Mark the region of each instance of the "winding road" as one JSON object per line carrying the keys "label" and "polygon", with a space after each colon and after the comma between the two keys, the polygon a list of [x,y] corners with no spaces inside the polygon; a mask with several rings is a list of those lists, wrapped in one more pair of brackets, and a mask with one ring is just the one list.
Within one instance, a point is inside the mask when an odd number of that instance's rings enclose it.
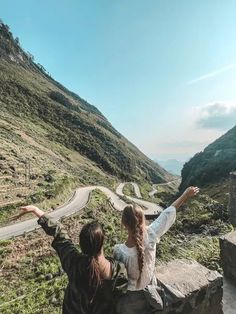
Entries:
{"label": "winding road", "polygon": [[156,188],[158,186],[166,186],[166,185],[168,186],[172,184],[172,183],[176,183],[178,186],[181,182],[181,179],[178,179],[164,183],[158,184],[153,185],[152,187],[152,191],[149,192],[149,196],[151,197],[155,197],[153,196],[158,192]]}
{"label": "winding road", "polygon": [[[86,206],[89,201],[90,194],[93,190],[98,189],[104,193],[109,199],[112,205],[116,210],[121,211],[128,204],[119,197],[124,197],[124,196],[132,202],[134,202],[144,207],[145,215],[150,217],[158,215],[163,209],[162,207],[154,203],[148,202],[141,199],[141,195],[140,190],[137,184],[132,182],[137,199],[123,194],[123,189],[126,183],[120,183],[117,188],[115,193],[109,189],[105,187],[101,186],[90,186],[78,188],[75,192],[73,196],[67,203],[53,211],[49,213],[55,220],[59,220],[60,218],[69,216],[77,212]],[[35,218],[13,224],[0,228],[0,239],[9,239],[13,237],[23,235],[21,234],[31,232],[41,227],[37,224],[37,220]]]}

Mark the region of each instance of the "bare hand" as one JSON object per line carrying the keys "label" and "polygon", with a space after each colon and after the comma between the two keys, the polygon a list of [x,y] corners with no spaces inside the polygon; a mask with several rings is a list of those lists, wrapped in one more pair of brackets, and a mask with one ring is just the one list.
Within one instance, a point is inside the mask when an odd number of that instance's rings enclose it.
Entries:
{"label": "bare hand", "polygon": [[33,211],[33,213],[38,210],[38,207],[37,207],[33,205],[27,205],[29,206],[24,206],[20,207],[20,209],[24,214],[28,213],[32,213]]}
{"label": "bare hand", "polygon": [[185,190],[184,195],[185,193],[188,198],[189,198],[194,196],[198,194],[199,192],[199,188],[197,187],[192,186],[190,187],[189,187]]}
{"label": "bare hand", "polygon": [[10,220],[16,220],[23,216],[24,215],[28,213],[35,213],[38,209],[37,207],[32,205],[27,205],[29,206],[24,206],[20,207],[21,213],[20,213],[17,215],[11,217]]}

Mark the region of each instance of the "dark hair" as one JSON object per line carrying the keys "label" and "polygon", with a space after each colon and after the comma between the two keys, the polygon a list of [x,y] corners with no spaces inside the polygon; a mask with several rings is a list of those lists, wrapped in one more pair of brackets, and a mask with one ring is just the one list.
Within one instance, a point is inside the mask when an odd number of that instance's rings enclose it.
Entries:
{"label": "dark hair", "polygon": [[145,217],[143,211],[141,207],[135,204],[129,204],[124,208],[122,216],[122,223],[131,230],[133,237],[137,250],[138,263],[139,271],[138,285],[140,284],[141,276],[144,265],[144,260],[145,256],[144,251],[144,231]]}
{"label": "dark hair", "polygon": [[[79,236],[81,249],[84,254],[87,255],[88,265],[89,270],[88,275],[89,280],[88,281],[89,286],[88,286],[91,296],[91,301],[92,301],[100,284],[102,280],[98,263],[97,258],[101,251],[103,246],[104,238],[104,231],[102,227],[99,223],[94,222],[84,225],[82,228]],[[87,269],[82,270],[86,273]]]}

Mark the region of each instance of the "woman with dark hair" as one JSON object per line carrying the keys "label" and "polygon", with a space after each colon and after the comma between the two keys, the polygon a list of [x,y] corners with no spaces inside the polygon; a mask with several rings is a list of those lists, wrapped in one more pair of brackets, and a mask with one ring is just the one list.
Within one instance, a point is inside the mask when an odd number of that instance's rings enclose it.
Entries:
{"label": "woman with dark hair", "polygon": [[125,243],[115,245],[114,250],[114,258],[119,261],[124,263],[126,267],[128,276],[128,292],[119,300],[118,313],[123,314],[138,314],[161,313],[165,306],[163,298],[164,293],[158,283],[155,275],[156,245],[162,236],[167,232],[174,222],[176,218],[176,210],[190,198],[198,194],[199,190],[197,187],[189,187],[171,206],[162,211],[159,217],[148,226],[146,226],[144,212],[141,207],[135,204],[127,205],[124,209],[122,216],[122,223],[127,230],[128,236]]}
{"label": "woman with dark hair", "polygon": [[70,239],[66,231],[59,222],[55,222],[39,208],[30,205],[30,206],[21,207],[22,212],[19,216],[26,213],[33,213],[39,218],[38,222],[47,234],[54,237],[52,246],[56,251],[60,259],[62,266],[68,277],[69,282],[65,292],[63,304],[63,314],[111,314],[116,313],[116,302],[121,295],[126,292],[127,284],[126,271],[122,263],[117,262],[111,258],[106,258],[103,251],[104,233],[102,226],[95,222],[90,223],[83,226],[79,236],[79,242],[82,253],[80,253]]}

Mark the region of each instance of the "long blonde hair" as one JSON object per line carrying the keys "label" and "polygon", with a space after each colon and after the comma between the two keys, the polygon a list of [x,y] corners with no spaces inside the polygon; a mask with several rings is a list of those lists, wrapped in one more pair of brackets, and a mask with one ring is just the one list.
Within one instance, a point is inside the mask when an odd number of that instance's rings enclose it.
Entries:
{"label": "long blonde hair", "polygon": [[131,231],[135,245],[137,249],[139,273],[138,284],[139,285],[144,264],[145,255],[144,254],[144,243],[145,219],[143,211],[141,207],[135,204],[129,204],[124,208],[122,216],[122,222],[126,228],[127,228]]}

